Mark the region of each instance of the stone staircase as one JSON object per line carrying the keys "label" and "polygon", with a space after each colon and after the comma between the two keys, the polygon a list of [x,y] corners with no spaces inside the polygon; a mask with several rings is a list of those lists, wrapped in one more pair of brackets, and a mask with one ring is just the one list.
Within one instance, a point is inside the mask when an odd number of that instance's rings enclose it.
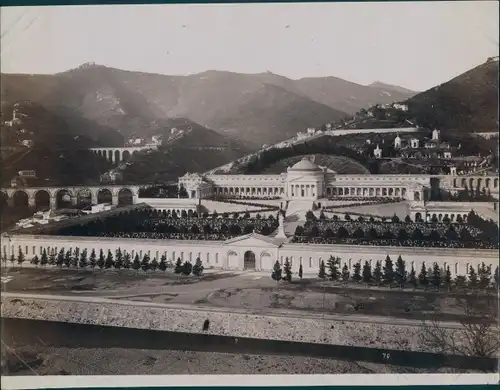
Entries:
{"label": "stone staircase", "polygon": [[307,211],[313,210],[313,201],[301,200],[291,200],[288,204],[286,211],[286,221],[306,221],[306,216]]}

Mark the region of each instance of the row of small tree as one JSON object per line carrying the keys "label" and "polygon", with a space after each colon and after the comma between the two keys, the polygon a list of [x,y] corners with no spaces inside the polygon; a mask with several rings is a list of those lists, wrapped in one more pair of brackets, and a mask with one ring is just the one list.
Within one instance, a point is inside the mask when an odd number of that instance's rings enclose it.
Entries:
{"label": "row of small tree", "polygon": [[[66,251],[62,247],[57,254],[54,250],[47,254],[47,249],[43,249],[41,256],[35,255],[29,262],[36,266],[54,266],[70,268],[78,268],[83,269],[87,268],[112,269],[128,269],[148,271],[149,270],[155,271],[156,270],[165,271],[172,265],[167,262],[166,256],[162,255],[159,262],[156,257],[151,260],[147,252],[141,259],[138,253],[132,258],[131,254],[127,252],[123,253],[119,247],[113,256],[112,250],[108,250],[106,255],[102,248],[98,256],[93,248],[89,257],[87,249],[81,251],[78,247],[74,251],[70,249]],[[188,261],[184,262],[178,257],[174,267],[174,272],[178,274],[190,275],[192,273],[197,276],[202,276],[204,268],[201,260],[198,256],[194,266]],[[13,266],[17,264],[22,267],[22,264],[26,262],[26,258],[20,247],[16,258],[13,252],[8,260]],[[2,257],[2,262],[7,263],[7,255],[4,253]]]}
{"label": "row of small tree", "polygon": [[[366,261],[362,265],[361,261],[354,264],[352,274],[346,263],[341,268],[341,258],[330,256],[327,262],[321,261],[319,267],[318,278],[334,281],[374,283],[378,285],[391,285],[396,282],[402,289],[407,283],[415,288],[419,285],[426,288],[430,285],[438,289],[444,285],[450,291],[453,285],[459,288],[486,289],[490,287],[492,282],[492,271],[491,266],[487,266],[482,262],[476,269],[470,265],[467,276],[458,275],[453,280],[449,266],[442,270],[436,262],[428,269],[424,261],[418,276],[413,266],[409,272],[400,254],[396,260],[395,267],[391,257],[387,256],[383,265],[381,261],[377,261],[373,270],[370,262]],[[292,273],[290,261],[287,257],[282,268],[277,260],[271,274],[272,279],[277,281],[282,280],[292,282]],[[493,284],[498,287],[500,273],[498,265],[493,275]],[[298,276],[301,280],[303,276],[302,263],[298,271]]]}

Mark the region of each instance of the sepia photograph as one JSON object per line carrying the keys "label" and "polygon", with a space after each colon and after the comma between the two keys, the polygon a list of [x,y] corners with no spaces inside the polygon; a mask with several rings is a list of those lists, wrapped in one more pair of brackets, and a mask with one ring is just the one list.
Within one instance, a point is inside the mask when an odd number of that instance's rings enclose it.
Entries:
{"label": "sepia photograph", "polygon": [[332,374],[495,374],[498,383],[499,353],[499,69],[499,3],[495,1],[433,2],[356,2],[41,6],[1,7],[0,217],[1,291],[1,375],[5,377],[127,375],[245,375],[237,385],[250,385],[254,376]]}

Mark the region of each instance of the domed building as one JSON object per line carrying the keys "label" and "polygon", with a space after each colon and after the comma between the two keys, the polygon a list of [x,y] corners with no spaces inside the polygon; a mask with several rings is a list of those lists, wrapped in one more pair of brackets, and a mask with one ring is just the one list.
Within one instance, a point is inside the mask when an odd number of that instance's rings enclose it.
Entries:
{"label": "domed building", "polygon": [[[314,201],[319,199],[332,197],[339,198],[352,198],[350,197],[401,199],[421,201],[426,199],[430,190],[430,175],[395,175],[387,174],[381,175],[359,174],[339,174],[328,168],[318,166],[308,158],[305,157],[281,174],[258,174],[254,175],[234,174],[209,174],[204,176],[198,175],[198,180],[193,180],[192,174],[187,174],[179,178],[179,187],[185,187],[190,198],[200,199],[205,198],[266,199],[282,199],[292,201]],[[415,184],[420,184],[416,188]]]}
{"label": "domed building", "polygon": [[290,168],[287,169],[287,177],[286,182],[288,199],[293,200],[297,199],[306,200],[315,200],[324,195],[325,181],[325,170],[324,170],[312,162],[305,156],[301,161],[298,162]]}

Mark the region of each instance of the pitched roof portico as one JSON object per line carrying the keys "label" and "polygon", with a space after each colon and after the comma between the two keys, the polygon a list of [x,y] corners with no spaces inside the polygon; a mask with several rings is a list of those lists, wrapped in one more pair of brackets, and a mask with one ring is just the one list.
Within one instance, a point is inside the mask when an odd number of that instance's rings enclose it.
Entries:
{"label": "pitched roof portico", "polygon": [[271,269],[274,263],[278,258],[278,249],[286,239],[278,238],[273,238],[254,233],[250,233],[245,235],[229,239],[221,245],[227,249],[227,264],[228,268],[232,268],[254,270],[258,271]]}

